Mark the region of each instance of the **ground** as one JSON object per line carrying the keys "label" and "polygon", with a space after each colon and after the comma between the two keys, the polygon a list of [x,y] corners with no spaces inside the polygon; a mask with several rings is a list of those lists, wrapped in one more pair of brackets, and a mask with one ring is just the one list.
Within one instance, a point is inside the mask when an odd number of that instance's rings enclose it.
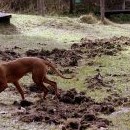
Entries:
{"label": "ground", "polygon": [[[130,129],[129,120],[130,122],[130,103],[129,105],[130,98],[129,85],[130,55],[130,38],[129,40],[130,32],[129,30],[130,26],[129,24],[118,24],[112,23],[108,25],[103,25],[99,22],[94,24],[88,24],[80,22],[80,18],[61,17],[57,16],[49,17],[51,16],[40,17],[42,16],[20,15],[12,14],[11,25],[9,26],[5,25],[1,25],[0,32],[0,50],[4,52],[8,57],[4,57],[1,53],[1,60],[11,60],[14,58],[21,57],[26,55],[45,56],[54,62],[56,62],[59,69],[61,69],[65,75],[70,76],[72,73],[75,77],[71,80],[65,80],[51,74],[49,77],[57,82],[59,88],[65,91],[72,91],[69,89],[75,88],[78,93],[81,91],[85,92],[87,99],[91,99],[95,101],[92,103],[91,100],[88,100],[89,104],[91,102],[90,109],[93,105],[93,103],[99,105],[100,103],[106,104],[108,109],[108,102],[114,109],[114,111],[106,111],[109,113],[105,114],[106,110],[102,112],[98,110],[96,114],[94,112],[95,118],[94,122],[99,118],[107,119],[107,121],[111,121],[113,123],[109,123],[104,127],[97,128],[95,124],[88,128],[93,129],[100,129],[104,128],[106,129],[115,130]],[[0,94],[0,129],[4,130],[8,129],[13,130],[29,130],[27,129],[35,130],[39,129],[52,130],[61,130],[63,126],[61,125],[55,125],[53,124],[49,125],[40,121],[36,122],[33,120],[28,122],[24,120],[24,122],[22,116],[26,115],[26,111],[30,113],[34,112],[35,114],[35,109],[40,101],[43,106],[49,106],[48,102],[51,101],[51,94],[48,98],[47,101],[43,101],[38,93],[30,92],[29,87],[32,82],[30,74],[23,77],[20,81],[23,86],[24,90],[26,94],[26,99],[35,104],[26,108],[26,107],[19,108],[20,96],[13,86],[9,83],[9,88]],[[65,104],[61,101],[60,105],[68,106],[73,104]],[[80,108],[84,104],[79,104]],[[98,38],[100,40],[93,41]],[[53,102],[54,105],[55,98]]]}

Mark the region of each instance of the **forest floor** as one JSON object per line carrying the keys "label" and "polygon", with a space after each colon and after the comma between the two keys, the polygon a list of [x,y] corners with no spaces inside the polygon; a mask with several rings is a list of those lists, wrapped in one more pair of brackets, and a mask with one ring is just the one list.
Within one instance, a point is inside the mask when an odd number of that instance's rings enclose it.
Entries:
{"label": "forest floor", "polygon": [[8,61],[19,57],[28,56],[38,56],[46,58],[56,63],[57,67],[61,70],[64,75],[69,76],[74,75],[74,79],[70,80],[62,79],[50,72],[48,75],[50,79],[56,81],[61,95],[58,100],[54,98],[53,91],[48,85],[50,92],[46,100],[42,100],[42,93],[39,93],[38,87],[32,84],[31,74],[24,76],[20,81],[21,85],[25,92],[27,102],[22,102],[19,94],[13,85],[9,83],[9,87],[4,92],[0,93],[0,130],[29,130],[27,129],[36,130],[40,129],[49,130],[74,130],[78,129],[82,130],[87,129],[95,130],[99,129],[122,130],[126,130],[130,129],[130,89],[129,85],[130,81],[130,31],[130,24],[120,24],[112,23],[108,25],[104,25],[99,22],[95,24],[88,24],[80,22],[79,18],[75,18],[55,16],[45,16],[45,17],[30,15],[20,15],[12,14],[11,25],[0,25],[0,50],[4,53],[0,53],[0,61]]}

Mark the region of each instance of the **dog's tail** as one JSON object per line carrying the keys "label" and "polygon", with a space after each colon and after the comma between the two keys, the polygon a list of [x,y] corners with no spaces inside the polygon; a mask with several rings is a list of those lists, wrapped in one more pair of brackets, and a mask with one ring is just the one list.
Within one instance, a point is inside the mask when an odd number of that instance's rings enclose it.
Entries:
{"label": "dog's tail", "polygon": [[45,61],[44,63],[51,68],[52,68],[52,69],[56,74],[62,78],[67,79],[71,79],[75,76],[69,77],[65,77],[61,72],[57,70],[53,64],[48,61]]}

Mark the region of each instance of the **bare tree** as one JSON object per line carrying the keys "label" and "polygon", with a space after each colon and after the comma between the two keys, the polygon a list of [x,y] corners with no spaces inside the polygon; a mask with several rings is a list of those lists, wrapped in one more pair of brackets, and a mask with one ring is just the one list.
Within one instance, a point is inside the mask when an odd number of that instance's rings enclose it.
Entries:
{"label": "bare tree", "polygon": [[43,0],[37,0],[37,9],[40,15],[45,15],[46,9],[45,5],[45,1]]}
{"label": "bare tree", "polygon": [[69,12],[70,14],[74,13],[75,4],[74,0],[69,0],[70,2],[70,7]]}
{"label": "bare tree", "polygon": [[101,20],[104,24],[105,20],[105,0],[100,0],[100,10],[101,16]]}

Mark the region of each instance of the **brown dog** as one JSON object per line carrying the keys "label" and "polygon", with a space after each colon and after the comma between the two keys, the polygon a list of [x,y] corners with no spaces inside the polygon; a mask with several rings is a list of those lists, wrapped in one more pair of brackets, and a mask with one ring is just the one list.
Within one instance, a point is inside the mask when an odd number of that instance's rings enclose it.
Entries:
{"label": "brown dog", "polygon": [[70,79],[72,78],[67,78],[62,75],[59,71],[55,69],[54,65],[48,61],[39,58],[33,57],[26,57],[22,58],[19,58],[15,60],[9,62],[3,63],[0,64],[0,93],[8,87],[7,83],[13,83],[16,87],[19,93],[20,93],[23,100],[25,99],[23,90],[22,89],[20,86],[18,81],[26,74],[30,72],[32,73],[32,78],[35,83],[44,91],[44,99],[48,93],[48,90],[43,83],[43,82],[49,84],[54,87],[55,93],[58,97],[57,86],[56,82],[50,80],[46,77],[47,71],[47,66],[48,66],[57,74],[61,77],[65,79]]}

